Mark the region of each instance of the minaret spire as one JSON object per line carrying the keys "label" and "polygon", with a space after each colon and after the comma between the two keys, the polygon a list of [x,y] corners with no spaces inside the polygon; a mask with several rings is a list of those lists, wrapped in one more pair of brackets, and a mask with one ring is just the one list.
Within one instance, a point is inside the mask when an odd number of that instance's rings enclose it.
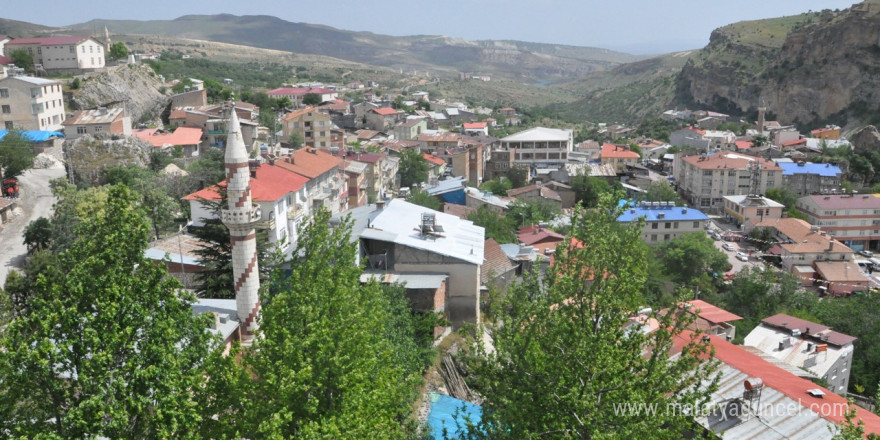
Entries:
{"label": "minaret spire", "polygon": [[249,340],[257,327],[256,318],[260,308],[259,295],[259,275],[255,231],[255,225],[260,221],[261,213],[260,207],[252,202],[250,190],[250,177],[249,159],[242,136],[239,121],[232,102],[227,127],[227,141],[225,155],[225,163],[227,183],[227,207],[222,210],[222,220],[230,232],[231,246],[237,313],[241,327],[243,340]]}

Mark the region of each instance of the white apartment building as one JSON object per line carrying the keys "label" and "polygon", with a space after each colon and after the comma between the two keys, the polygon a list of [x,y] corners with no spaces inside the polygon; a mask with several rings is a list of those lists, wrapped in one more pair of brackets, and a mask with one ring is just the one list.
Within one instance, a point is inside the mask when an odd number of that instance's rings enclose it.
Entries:
{"label": "white apartment building", "polygon": [[880,194],[840,194],[836,195],[814,195],[798,198],[796,208],[801,212],[807,215],[807,220],[810,224],[818,226],[841,242],[857,251],[869,249],[878,249],[877,241],[880,240]]}
{"label": "white apartment building", "polygon": [[540,127],[536,127],[505,137],[501,139],[501,150],[515,151],[514,163],[520,165],[559,164],[567,162],[568,156],[573,151],[573,131],[565,129],[555,129]]}
{"label": "white apartment building", "polygon": [[32,56],[35,64],[41,65],[46,71],[55,72],[70,72],[99,69],[105,67],[104,44],[91,37],[81,35],[79,36],[72,36],[37,38],[17,38],[5,44],[4,55],[9,56],[13,51],[24,50]]}
{"label": "white apartment building", "polygon": [[61,131],[65,115],[61,82],[42,78],[22,76],[16,76],[0,79],[0,128],[9,129],[55,131]]}

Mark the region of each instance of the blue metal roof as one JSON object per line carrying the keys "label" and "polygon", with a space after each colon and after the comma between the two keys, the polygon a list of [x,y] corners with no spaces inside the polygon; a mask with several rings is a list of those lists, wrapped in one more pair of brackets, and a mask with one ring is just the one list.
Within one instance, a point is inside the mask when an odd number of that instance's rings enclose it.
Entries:
{"label": "blue metal roof", "polygon": [[843,173],[838,166],[829,164],[819,163],[806,163],[802,164],[792,163],[784,163],[777,163],[783,170],[783,176],[789,175],[808,174],[816,174],[822,177],[835,177]]}
{"label": "blue metal roof", "polygon": [[[709,220],[708,216],[700,211],[692,208],[664,206],[660,207],[648,207],[640,205],[635,207],[629,208],[621,215],[616,219],[621,222],[629,222],[634,221],[643,216],[647,222],[656,221],[694,221]],[[662,219],[660,216],[661,212],[663,215]]]}
{"label": "blue metal roof", "polygon": [[[43,142],[53,137],[58,137],[63,138],[65,137],[63,133],[54,131],[45,131],[34,130],[30,131],[22,131],[21,133],[23,138],[30,141],[35,142]],[[0,141],[4,138],[9,131],[3,128],[0,132]]]}

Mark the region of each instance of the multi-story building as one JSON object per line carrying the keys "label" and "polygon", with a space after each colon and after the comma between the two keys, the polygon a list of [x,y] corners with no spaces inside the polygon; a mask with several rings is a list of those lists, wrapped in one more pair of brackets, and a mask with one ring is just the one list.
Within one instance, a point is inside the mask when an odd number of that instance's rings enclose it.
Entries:
{"label": "multi-story building", "polygon": [[796,208],[807,216],[807,220],[810,224],[818,226],[846,245],[857,251],[868,249],[878,249],[878,240],[880,240],[880,194],[839,194],[837,195],[814,195],[802,197],[797,200]]}
{"label": "multi-story building", "polygon": [[105,67],[104,44],[89,36],[65,36],[61,37],[29,38],[17,38],[5,44],[4,55],[9,56],[14,51],[23,50],[33,57],[33,62],[49,72],[80,72],[86,70],[100,69]]}
{"label": "multi-story building", "polygon": [[344,170],[347,177],[348,185],[348,206],[350,210],[364,205],[368,202],[367,195],[366,173],[368,165],[362,162],[347,159],[344,163]]}
{"label": "multi-story building", "polygon": [[348,185],[344,171],[343,159],[334,156],[328,152],[310,147],[306,147],[295,151],[275,161],[275,165],[308,178],[306,189],[309,209],[316,210],[322,207],[334,214],[339,213],[348,209]]}
{"label": "multi-story building", "polygon": [[316,95],[320,98],[320,102],[325,102],[333,100],[338,97],[338,92],[333,89],[318,87],[283,87],[267,91],[266,94],[275,99],[286,97],[290,99],[295,106],[301,106],[305,96],[311,94]]}
{"label": "multi-story building", "polygon": [[812,130],[811,135],[815,138],[827,140],[836,140],[840,139],[841,131],[841,127],[834,125],[829,125],[822,128]]}
{"label": "multi-story building", "polygon": [[486,163],[484,176],[485,180],[490,180],[495,179],[501,176],[507,176],[508,172],[514,165],[514,151],[510,150],[494,150],[490,152],[489,160]]}
{"label": "multi-story building", "polygon": [[677,239],[684,234],[695,232],[703,232],[709,221],[709,217],[700,211],[692,208],[674,206],[673,202],[643,202],[638,205],[629,208],[616,219],[620,222],[627,223],[644,218],[645,222],[642,238],[648,244]]}
{"label": "multi-story building", "polygon": [[617,174],[623,174],[627,172],[627,167],[630,166],[637,165],[640,158],[639,154],[631,150],[627,147],[613,144],[604,144],[600,154],[601,164],[608,164],[613,166]]}
{"label": "multi-story building", "polygon": [[396,139],[407,140],[415,139],[418,135],[427,130],[427,121],[423,118],[409,118],[397,124],[393,127],[393,133]]}
{"label": "multi-story building", "polygon": [[[828,233],[802,220],[793,218],[783,218],[779,219],[766,219],[754,226],[773,229],[773,242],[778,243],[770,248],[767,253],[778,256],[784,269],[797,275],[811,284],[818,274],[817,262],[830,262],[836,264],[850,264],[855,267],[852,263],[854,253],[851,248],[836,240]],[[862,275],[861,280],[868,281]]]}
{"label": "multi-story building", "polygon": [[501,139],[501,150],[515,151],[514,161],[516,165],[541,166],[553,167],[566,162],[573,148],[573,130],[536,127],[505,137]]}
{"label": "multi-story building", "polygon": [[82,110],[78,111],[72,116],[62,122],[66,139],[75,139],[87,134],[93,135],[100,133],[107,133],[128,136],[132,134],[131,118],[125,114],[124,108],[119,107],[115,108],[100,108],[92,110]]}
{"label": "multi-story building", "polygon": [[5,129],[56,131],[62,130],[62,123],[66,117],[64,107],[61,82],[42,78],[23,76],[14,76],[0,79],[0,121]]}
{"label": "multi-story building", "polygon": [[313,146],[320,149],[328,149],[334,146],[340,147],[333,144],[331,131],[333,124],[329,114],[318,110],[311,106],[288,113],[281,117],[284,140],[288,140],[294,134],[299,135],[303,141],[303,145]]}
{"label": "multi-story building", "polygon": [[404,117],[398,110],[388,107],[378,107],[369,109],[365,114],[366,128],[382,132],[385,132],[393,130],[394,125]]}
{"label": "multi-story building", "polygon": [[802,377],[824,380],[828,389],[846,397],[854,348],[853,343],[857,338],[834,331],[826,326],[784,314],[778,314],[766,318],[745,337],[744,346],[757,348],[761,352],[789,365]]}
{"label": "multi-story building", "polygon": [[782,213],[784,209],[784,205],[762,196],[753,195],[749,196],[745,195],[737,195],[733,196],[724,196],[723,214],[726,219],[738,227],[742,227],[746,233],[754,229],[755,225],[766,220],[778,219],[782,217]]}
{"label": "multi-story building", "polygon": [[[226,127],[227,119],[225,107],[231,103],[226,103],[191,107],[189,106],[174,108],[169,116],[169,124],[173,127],[186,127],[202,129],[203,137],[200,144],[204,147],[215,146],[222,146],[226,139]],[[240,123],[240,129],[247,152],[252,151],[255,139],[257,139],[259,124],[257,120],[259,111],[259,107],[243,102],[235,102],[235,111]]]}
{"label": "multi-story building", "polygon": [[[705,154],[689,156],[676,156],[676,166],[674,167],[679,187],[685,199],[700,209],[719,211],[723,208],[723,197],[727,195],[736,195],[749,194],[755,185],[758,194],[763,194],[768,189],[782,185],[782,168],[773,162],[765,159],[734,153],[724,152],[716,154]],[[760,170],[754,170],[754,166],[760,166]]]}
{"label": "multi-story building", "polygon": [[840,188],[843,173],[838,166],[824,163],[808,163],[804,161],[795,162],[781,162],[777,164],[783,169],[783,184],[787,186],[800,196],[824,193],[829,193]]}

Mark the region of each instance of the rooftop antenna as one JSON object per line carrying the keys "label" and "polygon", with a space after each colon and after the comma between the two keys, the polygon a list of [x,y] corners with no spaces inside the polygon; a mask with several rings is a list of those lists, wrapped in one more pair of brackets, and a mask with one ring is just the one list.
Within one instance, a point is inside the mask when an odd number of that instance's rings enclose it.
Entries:
{"label": "rooftop antenna", "polygon": [[748,164],[747,169],[750,173],[749,197],[759,197],[760,192],[761,172],[761,164],[757,160],[753,160]]}

